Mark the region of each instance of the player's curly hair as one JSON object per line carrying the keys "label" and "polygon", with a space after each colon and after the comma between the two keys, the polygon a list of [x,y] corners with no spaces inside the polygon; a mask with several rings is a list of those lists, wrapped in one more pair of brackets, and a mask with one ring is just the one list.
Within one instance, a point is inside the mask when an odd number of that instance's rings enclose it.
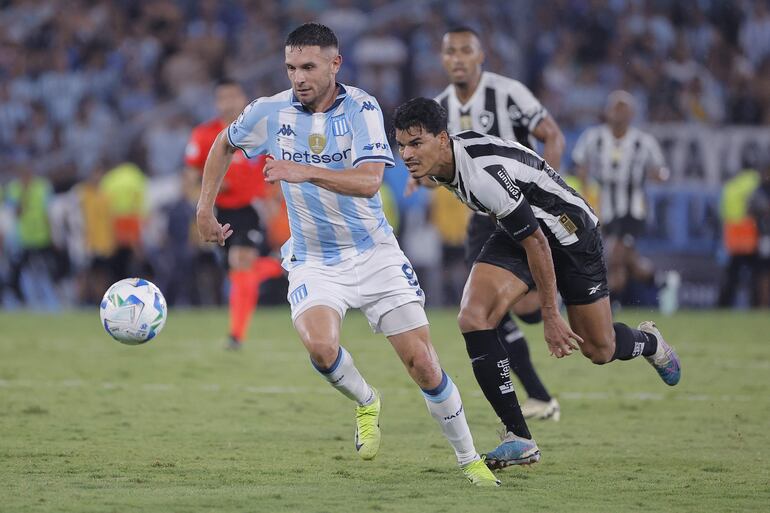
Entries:
{"label": "player's curly hair", "polygon": [[318,46],[321,48],[326,48],[330,47],[339,48],[338,40],[334,32],[327,26],[317,23],[310,22],[301,25],[292,31],[286,38],[285,46],[293,48],[312,46]]}
{"label": "player's curly hair", "polygon": [[393,125],[396,130],[408,130],[412,128],[420,127],[427,132],[433,135],[438,135],[443,131],[447,131],[447,111],[438,103],[430,98],[418,97],[410,100],[402,104],[395,109],[393,117]]}

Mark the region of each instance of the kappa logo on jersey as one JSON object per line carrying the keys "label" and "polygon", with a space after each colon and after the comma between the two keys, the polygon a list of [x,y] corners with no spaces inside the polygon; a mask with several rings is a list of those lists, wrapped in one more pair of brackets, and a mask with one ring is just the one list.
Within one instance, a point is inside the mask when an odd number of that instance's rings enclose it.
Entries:
{"label": "kappa logo on jersey", "polygon": [[345,118],[344,115],[339,115],[331,118],[331,122],[334,136],[339,137],[344,135],[349,132],[349,127]]}
{"label": "kappa logo on jersey", "polygon": [[369,101],[365,101],[362,105],[362,106],[359,112],[368,111],[376,111],[378,110],[376,106],[371,102]]}
{"label": "kappa logo on jersey", "polygon": [[390,146],[386,143],[381,143],[377,142],[379,143],[373,143],[364,145],[363,148],[364,150],[369,151],[376,149],[379,150],[387,150]]}
{"label": "kappa logo on jersey", "polygon": [[278,129],[277,135],[282,136],[296,136],[296,133],[292,128],[290,124],[283,124],[279,130]]}
{"label": "kappa logo on jersey", "polygon": [[306,298],[308,294],[307,289],[305,284],[301,284],[292,291],[289,295],[289,299],[292,306],[296,306]]}

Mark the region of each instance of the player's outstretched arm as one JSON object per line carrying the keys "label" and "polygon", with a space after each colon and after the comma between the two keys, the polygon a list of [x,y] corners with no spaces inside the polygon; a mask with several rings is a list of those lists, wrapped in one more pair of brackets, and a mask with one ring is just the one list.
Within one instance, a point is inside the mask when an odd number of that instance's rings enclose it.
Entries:
{"label": "player's outstretched arm", "polygon": [[523,239],[521,243],[527,254],[527,260],[540,296],[542,314],[544,326],[544,337],[551,353],[558,358],[569,355],[578,348],[577,342],[582,344],[582,339],[571,330],[559,313],[556,297],[556,280],[551,252],[547,239],[539,227],[531,235]]}
{"label": "player's outstretched arm", "polygon": [[555,170],[559,170],[561,163],[562,156],[565,146],[565,139],[559,127],[551,116],[545,116],[537,125],[535,129],[532,133],[539,141],[543,143],[543,157],[548,164]]}
{"label": "player's outstretched arm", "polygon": [[228,143],[225,128],[217,137],[212,146],[205,164],[200,195],[197,207],[196,216],[198,229],[202,239],[208,242],[216,242],[223,247],[225,241],[232,233],[229,224],[220,225],[214,215],[214,205],[216,197],[232,158],[235,148]]}
{"label": "player's outstretched arm", "polygon": [[498,218],[498,222],[502,227],[513,239],[518,240],[526,251],[528,263],[540,297],[542,315],[544,326],[544,337],[549,347],[550,353],[559,358],[571,354],[573,350],[579,348],[575,342],[582,343],[582,339],[571,330],[559,313],[556,295],[557,291],[555,271],[549,244],[531,208],[524,198],[521,198],[518,205],[503,217]]}
{"label": "player's outstretched arm", "polygon": [[341,170],[334,170],[301,164],[287,160],[275,160],[269,159],[264,167],[265,181],[269,183],[284,181],[291,183],[309,182],[336,193],[351,196],[372,198],[378,191],[382,182],[385,164],[380,162],[363,163],[353,168],[348,168]]}

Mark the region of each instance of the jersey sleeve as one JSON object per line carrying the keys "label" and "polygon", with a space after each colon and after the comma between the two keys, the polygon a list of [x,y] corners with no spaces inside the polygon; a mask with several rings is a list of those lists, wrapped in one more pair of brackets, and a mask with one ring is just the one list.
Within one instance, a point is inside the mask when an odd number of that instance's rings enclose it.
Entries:
{"label": "jersey sleeve", "polygon": [[360,102],[354,101],[352,105],[350,118],[352,135],[352,166],[357,167],[360,163],[371,162],[384,162],[386,167],[394,167],[394,160],[385,131],[383,118],[379,104],[374,97],[366,96]]}
{"label": "jersey sleeve", "polygon": [[511,81],[508,88],[509,106],[509,114],[514,124],[524,127],[530,132],[534,131],[541,120],[548,116],[548,112],[545,108],[528,88],[523,84],[517,81]]}
{"label": "jersey sleeve", "polygon": [[205,145],[202,136],[202,130],[199,128],[195,128],[192,132],[185,148],[185,164],[198,170],[202,170],[205,164],[208,152],[210,148]]}
{"label": "jersey sleeve", "polygon": [[498,223],[514,240],[522,240],[532,234],[539,226],[533,211],[514,179],[514,175],[508,171],[505,166],[498,164],[490,164],[479,171],[480,180],[470,189],[471,200],[496,217]]}
{"label": "jersey sleeve", "polygon": [[521,203],[525,201],[522,192],[516,184],[513,177],[503,165],[493,164],[487,166],[480,170],[481,180],[477,181],[479,186],[471,188],[470,193],[475,197],[475,201],[487,211],[498,218],[505,217],[518,208]]}
{"label": "jersey sleeve", "polygon": [[573,161],[576,165],[583,166],[587,165],[587,149],[591,133],[590,129],[583,132],[579,137],[574,147],[571,155]]}
{"label": "jersey sleeve", "polygon": [[511,237],[516,240],[521,241],[536,231],[539,226],[537,219],[529,203],[523,198],[517,207],[506,216],[498,219],[498,223],[506,232]]}
{"label": "jersey sleeve", "polygon": [[267,127],[268,117],[271,111],[269,104],[265,103],[264,98],[260,98],[247,105],[237,119],[230,124],[227,130],[228,141],[232,146],[241,150],[247,158],[266,153],[269,151],[269,140]]}

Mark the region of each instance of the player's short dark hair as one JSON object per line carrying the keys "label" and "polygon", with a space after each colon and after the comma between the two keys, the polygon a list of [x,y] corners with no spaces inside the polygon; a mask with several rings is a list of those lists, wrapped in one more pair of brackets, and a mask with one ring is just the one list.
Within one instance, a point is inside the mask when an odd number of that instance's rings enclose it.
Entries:
{"label": "player's short dark hair", "polygon": [[435,136],[447,130],[447,111],[438,103],[432,99],[421,97],[410,99],[396,108],[393,117],[393,125],[395,129],[402,130],[408,130],[412,128],[420,127],[427,132]]}
{"label": "player's short dark hair", "polygon": [[446,32],[446,34],[465,33],[470,33],[474,35],[477,39],[481,40],[479,33],[474,29],[469,26],[465,25],[459,25],[449,28]]}
{"label": "player's short dark hair", "polygon": [[285,46],[294,48],[298,47],[317,46],[321,48],[326,48],[330,47],[339,48],[338,40],[334,32],[327,26],[317,23],[312,22],[301,25],[292,31],[286,38]]}

